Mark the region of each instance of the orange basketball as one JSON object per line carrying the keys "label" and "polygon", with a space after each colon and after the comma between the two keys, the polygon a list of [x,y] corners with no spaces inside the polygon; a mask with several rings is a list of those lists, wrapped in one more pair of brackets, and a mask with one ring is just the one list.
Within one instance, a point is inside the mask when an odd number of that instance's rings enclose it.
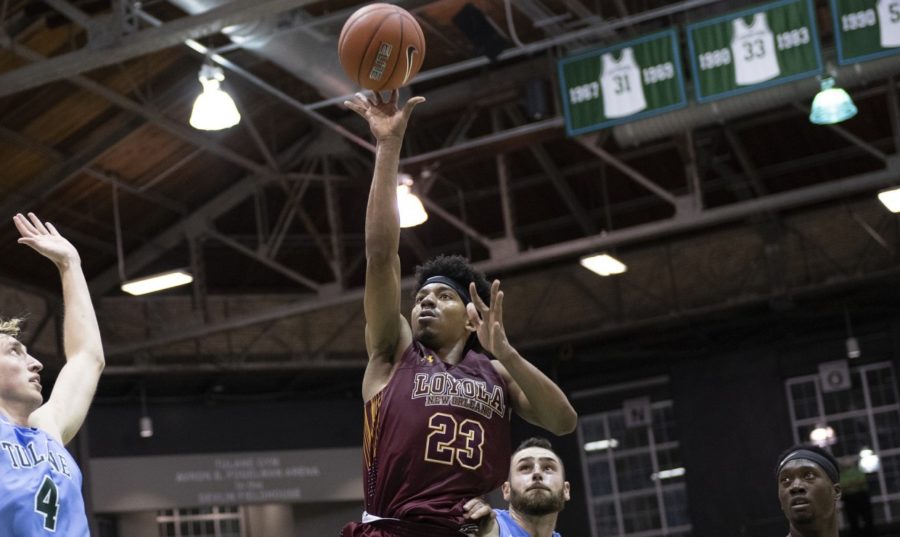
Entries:
{"label": "orange basketball", "polygon": [[350,16],[343,26],[339,39],[338,48],[340,63],[352,81],[364,88],[378,91],[395,89],[406,85],[421,68],[425,53],[425,39],[420,25],[410,13],[395,5],[384,3],[375,3],[360,8]]}

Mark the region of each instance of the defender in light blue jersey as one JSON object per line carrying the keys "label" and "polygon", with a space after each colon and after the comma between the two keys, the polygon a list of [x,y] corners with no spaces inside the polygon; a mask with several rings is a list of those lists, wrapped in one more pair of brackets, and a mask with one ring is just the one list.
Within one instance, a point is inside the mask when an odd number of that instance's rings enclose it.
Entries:
{"label": "defender in light blue jersey", "polygon": [[565,479],[564,468],[561,460],[552,450],[550,442],[543,438],[531,438],[522,442],[512,455],[508,479],[502,486],[503,498],[509,502],[509,511],[494,509],[494,518],[485,522],[478,537],[561,537],[554,531],[558,514],[570,498],[570,484]]}
{"label": "defender in light blue jersey", "polygon": [[20,319],[0,320],[0,537],[34,537],[56,535],[67,537],[89,537],[89,529],[82,493],[82,476],[74,460],[64,447],[77,433],[84,420],[105,363],[98,326],[77,250],[48,222],[43,222],[31,213],[26,217],[18,213],[13,220],[21,236],[18,240],[52,261],[60,272],[64,303],[64,349],[67,363],[61,369],[52,392],[45,404],[41,393],[40,372],[44,366],[31,355],[18,339]]}

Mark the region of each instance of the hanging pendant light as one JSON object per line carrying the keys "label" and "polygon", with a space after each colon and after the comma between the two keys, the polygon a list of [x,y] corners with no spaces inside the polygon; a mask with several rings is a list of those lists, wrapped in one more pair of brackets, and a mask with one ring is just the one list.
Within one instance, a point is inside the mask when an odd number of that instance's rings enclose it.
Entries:
{"label": "hanging pendant light", "polygon": [[224,79],[224,75],[221,68],[205,63],[201,68],[199,75],[200,82],[203,87],[203,91],[197,98],[194,103],[190,120],[190,125],[199,130],[222,130],[236,125],[240,120],[240,115],[232,97],[219,87]]}
{"label": "hanging pendant light", "polygon": [[845,90],[835,86],[835,80],[831,77],[826,77],[821,82],[821,90],[815,97],[812,104],[809,119],[811,123],[823,125],[839,123],[855,116],[858,111],[852,100]]}
{"label": "hanging pendant light", "polygon": [[417,196],[411,192],[411,187],[413,183],[412,177],[408,174],[398,174],[397,200],[400,217],[400,228],[406,228],[416,226],[422,224],[428,219],[428,215],[424,208],[423,204]]}

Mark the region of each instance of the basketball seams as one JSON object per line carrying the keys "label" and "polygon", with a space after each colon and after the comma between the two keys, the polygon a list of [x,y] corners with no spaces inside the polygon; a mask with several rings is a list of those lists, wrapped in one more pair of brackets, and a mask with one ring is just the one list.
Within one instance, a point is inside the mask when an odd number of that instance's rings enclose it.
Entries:
{"label": "basketball seams", "polygon": [[[387,11],[395,11],[395,7],[388,4],[371,4],[368,9],[362,12],[358,11],[351,16],[351,18],[346,21],[339,38],[338,53],[342,63],[346,53],[345,46],[348,46],[348,40],[352,44],[359,44],[352,42],[352,36],[355,27],[368,21],[372,16],[376,16],[380,13]],[[361,66],[364,62],[369,44],[365,48],[351,47],[351,52],[356,52],[359,57],[360,65],[356,67],[356,77],[344,66],[345,70],[355,83],[360,84],[359,71]]]}
{"label": "basketball seams", "polygon": [[419,50],[419,54],[418,65],[415,70],[418,71],[424,62],[424,59],[426,51],[426,43],[424,33],[420,25],[417,20],[415,25],[413,25],[418,37],[421,46],[421,50]]}
{"label": "basketball seams", "polygon": [[[360,64],[357,69],[357,81],[361,81],[365,79],[360,73],[370,62],[366,61],[371,52],[370,49],[378,34],[387,22],[398,14],[394,12],[382,18],[377,28],[372,32],[368,42],[363,49],[364,52]],[[384,84],[383,82],[381,87],[374,91],[380,91]]]}
{"label": "basketball seams", "polygon": [[[411,25],[418,40],[420,46],[415,48],[418,55],[413,57],[413,61],[407,67],[407,73],[413,72],[417,74],[424,60],[425,52],[425,43],[424,34],[418,22],[412,14],[409,15],[412,17]],[[414,73],[404,81],[404,84],[409,83],[410,79],[415,77]],[[410,59],[408,55],[406,59]]]}
{"label": "basketball seams", "polygon": [[358,23],[362,22],[367,18],[382,11],[395,11],[395,7],[389,4],[371,4],[368,10],[359,10],[353,14],[345,23],[340,35],[338,46],[339,54],[343,52],[343,47],[347,37],[351,35],[353,29]]}
{"label": "basketball seams", "polygon": [[424,33],[415,16],[402,8],[392,4],[378,3],[363,7],[355,12],[346,21],[339,37],[338,48],[340,63],[350,79],[359,86],[375,91],[402,87],[417,74],[423,63],[425,46]]}
{"label": "basketball seams", "polygon": [[404,54],[404,41],[405,19],[402,15],[402,13],[397,13],[400,17],[398,47],[397,59],[394,63],[389,75],[382,84],[381,88],[379,88],[379,91],[391,82],[395,75],[397,67],[400,63],[400,61]]}

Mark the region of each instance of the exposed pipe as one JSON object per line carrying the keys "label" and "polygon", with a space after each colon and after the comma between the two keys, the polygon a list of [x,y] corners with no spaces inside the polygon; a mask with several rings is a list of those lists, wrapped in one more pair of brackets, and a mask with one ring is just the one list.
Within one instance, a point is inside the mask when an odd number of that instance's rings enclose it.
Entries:
{"label": "exposed pipe", "polygon": [[[514,256],[474,263],[476,268],[487,273],[500,273],[524,267],[578,256],[588,252],[625,244],[632,244],[736,221],[764,212],[787,210],[864,192],[877,190],[895,182],[900,174],[900,157],[892,157],[888,162],[887,168],[835,181],[706,210],[693,214],[631,227],[521,252]],[[286,318],[360,300],[364,292],[362,288],[355,288],[333,297],[304,300],[245,316],[228,319],[211,325],[197,326],[158,335],[143,341],[114,345],[106,349],[107,356],[127,355],[179,342]],[[401,289],[409,289],[414,283],[412,276],[401,280]]]}
{"label": "exposed pipe", "polygon": [[[684,1],[639,13],[632,16],[604,22],[576,31],[533,42],[521,47],[515,47],[503,50],[497,58],[497,63],[516,58],[533,56],[537,53],[584,39],[602,37],[617,29],[691,10],[722,2],[722,0],[686,0]],[[492,61],[485,56],[480,56],[420,73],[411,81],[415,84],[490,65]],[[341,103],[345,100],[353,97],[353,91],[345,95],[335,97],[307,105],[312,110]]]}
{"label": "exposed pipe", "polygon": [[[319,114],[290,96],[250,72],[218,54],[211,54],[209,59],[237,74],[246,80],[293,107],[312,120],[340,134],[347,139],[372,152],[376,149],[373,145],[340,125]],[[192,39],[187,39],[184,43],[197,52],[201,54],[209,55],[211,51],[200,43]],[[146,13],[138,11],[138,15],[145,21],[157,26],[163,25],[161,21]]]}
{"label": "exposed pipe", "polygon": [[[272,14],[254,22],[232,26],[223,30],[236,44],[269,60],[290,72],[317,89],[325,98],[355,92],[356,88],[344,74],[338,60],[337,49],[332,39],[323,39],[304,26],[312,20],[301,8],[290,11]],[[228,0],[168,0],[192,15],[203,13],[228,3]],[[294,29],[289,32],[278,32],[285,25]]]}

